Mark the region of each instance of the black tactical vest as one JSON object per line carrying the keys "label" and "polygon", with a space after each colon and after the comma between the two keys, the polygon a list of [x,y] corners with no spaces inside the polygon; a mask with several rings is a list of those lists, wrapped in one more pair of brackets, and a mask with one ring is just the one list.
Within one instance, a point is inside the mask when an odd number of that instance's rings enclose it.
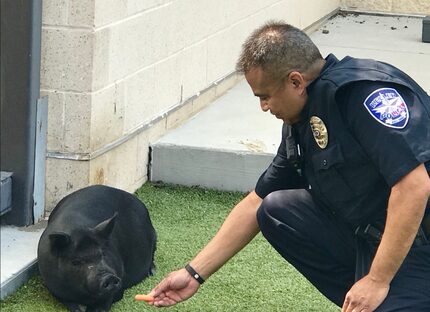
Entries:
{"label": "black tactical vest", "polygon": [[[304,171],[315,199],[318,203],[332,213],[354,226],[379,220],[385,220],[386,211],[390,188],[345,124],[336,101],[336,94],[340,87],[356,81],[373,81],[390,82],[405,86],[414,92],[426,106],[427,111],[430,112],[430,99],[423,89],[408,76],[391,65],[371,60],[364,60],[347,57],[339,62],[334,56],[330,55],[332,65],[325,69],[317,79],[311,84],[306,105],[306,116],[299,124],[294,126],[299,135],[300,144],[303,150],[304,164]],[[311,116],[317,116],[323,121],[328,133],[328,143],[326,147],[322,148],[318,145],[310,126]]]}

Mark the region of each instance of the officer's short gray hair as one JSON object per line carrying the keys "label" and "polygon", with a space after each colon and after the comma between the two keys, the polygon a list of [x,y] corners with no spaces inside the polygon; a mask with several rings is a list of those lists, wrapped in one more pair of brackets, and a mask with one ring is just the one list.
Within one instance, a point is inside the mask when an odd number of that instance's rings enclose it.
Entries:
{"label": "officer's short gray hair", "polygon": [[255,67],[261,67],[268,78],[277,81],[281,80],[293,70],[304,72],[314,64],[318,59],[323,59],[317,47],[305,33],[299,29],[283,22],[270,21],[254,31],[243,44],[241,54],[236,65],[238,72],[246,74],[251,69]]}

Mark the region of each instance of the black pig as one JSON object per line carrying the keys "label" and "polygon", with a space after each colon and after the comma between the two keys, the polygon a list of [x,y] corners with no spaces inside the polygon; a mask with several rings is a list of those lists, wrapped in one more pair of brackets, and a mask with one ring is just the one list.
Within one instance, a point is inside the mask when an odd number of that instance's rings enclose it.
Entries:
{"label": "black pig", "polygon": [[89,312],[109,311],[112,303],[121,299],[125,290],[153,273],[154,268],[154,254],[156,246],[156,233],[152,225],[148,211],[144,204],[133,195],[124,191],[106,186],[97,185],[81,189],[65,197],[59,202],[50,215],[47,227],[41,236],[38,247],[38,263],[40,275],[49,291],[71,311]]}

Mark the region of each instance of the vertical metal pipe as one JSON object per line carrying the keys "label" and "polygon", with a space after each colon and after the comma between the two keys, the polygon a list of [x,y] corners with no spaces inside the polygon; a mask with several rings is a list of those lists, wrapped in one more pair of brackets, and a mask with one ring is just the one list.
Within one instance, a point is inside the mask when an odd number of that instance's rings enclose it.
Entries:
{"label": "vertical metal pipe", "polygon": [[[44,102],[40,101],[40,78],[41,56],[41,43],[42,21],[42,0],[32,0],[32,7],[31,40],[30,49],[31,53],[30,58],[30,88],[29,105],[34,105],[34,115],[31,122],[35,124],[31,126],[31,135],[34,139],[32,151],[33,163],[28,166],[33,168],[33,178],[30,182],[32,192],[31,196],[32,200],[31,212],[29,214],[31,217],[31,223],[38,222],[43,215],[44,202],[45,179],[35,175],[45,175],[45,153],[41,152],[46,150],[46,135],[37,130],[39,123],[41,128],[46,132],[47,118],[47,101]],[[39,113],[44,110],[44,117]],[[44,147],[39,145],[44,143]],[[43,105],[44,109],[41,109]]]}

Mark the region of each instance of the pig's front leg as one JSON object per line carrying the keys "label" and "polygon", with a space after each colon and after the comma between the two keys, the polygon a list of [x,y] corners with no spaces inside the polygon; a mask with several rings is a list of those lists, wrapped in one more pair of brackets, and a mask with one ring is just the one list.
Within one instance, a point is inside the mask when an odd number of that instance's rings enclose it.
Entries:
{"label": "pig's front leg", "polygon": [[67,302],[62,301],[62,302],[67,308],[70,312],[88,312],[87,307],[84,305],[79,304],[75,303]]}
{"label": "pig's front leg", "polygon": [[112,299],[106,301],[102,304],[95,306],[88,307],[86,312],[106,312],[110,311],[110,309],[112,305]]}

